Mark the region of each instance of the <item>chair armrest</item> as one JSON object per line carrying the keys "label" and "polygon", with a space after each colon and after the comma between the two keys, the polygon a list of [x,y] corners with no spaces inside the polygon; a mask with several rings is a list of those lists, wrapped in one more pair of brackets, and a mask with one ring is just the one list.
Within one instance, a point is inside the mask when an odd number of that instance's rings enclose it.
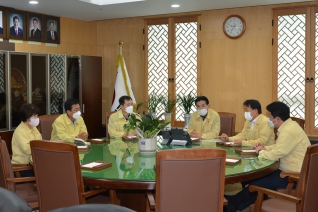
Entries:
{"label": "chair armrest", "polygon": [[106,191],[108,189],[100,189],[102,188],[98,189],[90,190],[89,191],[82,193],[82,196],[85,198],[87,198],[94,195],[101,193]]}
{"label": "chair armrest", "polygon": [[228,201],[224,196],[223,201],[223,205],[228,205]]}
{"label": "chair armrest", "polygon": [[299,180],[299,176],[289,176],[288,178],[288,182],[291,183],[298,182]]}
{"label": "chair armrest", "polygon": [[30,182],[35,181],[35,177],[23,177],[19,178],[7,178],[7,182],[12,183],[26,182]]}
{"label": "chair armrest", "polygon": [[31,167],[25,164],[12,164],[12,167],[14,172],[19,171],[31,170]]}
{"label": "chair armrest", "polygon": [[277,197],[278,198],[293,202],[294,203],[299,203],[301,200],[301,198],[299,198],[289,195],[279,192],[272,190],[257,186],[252,185],[249,187],[249,191],[252,192],[253,192],[257,191],[259,195],[260,194],[266,194]]}
{"label": "chair armrest", "polygon": [[299,176],[300,174],[300,172],[281,172],[280,175],[281,178],[283,178],[291,176]]}
{"label": "chair armrest", "polygon": [[153,194],[150,192],[146,192],[146,197],[147,197],[150,209],[153,210],[155,209],[155,200]]}

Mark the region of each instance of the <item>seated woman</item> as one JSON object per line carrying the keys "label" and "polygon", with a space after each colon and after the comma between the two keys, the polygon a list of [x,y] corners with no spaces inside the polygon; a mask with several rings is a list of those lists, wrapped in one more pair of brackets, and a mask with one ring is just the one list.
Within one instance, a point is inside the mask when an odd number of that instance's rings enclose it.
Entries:
{"label": "seated woman", "polygon": [[[42,136],[36,127],[39,123],[38,113],[39,111],[38,107],[32,104],[25,103],[21,107],[19,113],[21,121],[19,125],[15,130],[12,139],[12,161],[11,159],[12,164],[28,164],[31,156],[30,141],[33,140],[42,140]],[[20,171],[21,177],[34,176],[33,172],[29,170],[24,171]]]}

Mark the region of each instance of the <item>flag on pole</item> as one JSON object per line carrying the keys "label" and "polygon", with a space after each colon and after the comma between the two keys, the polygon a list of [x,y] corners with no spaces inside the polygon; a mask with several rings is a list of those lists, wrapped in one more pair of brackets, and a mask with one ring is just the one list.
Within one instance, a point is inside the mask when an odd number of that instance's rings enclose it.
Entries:
{"label": "flag on pole", "polygon": [[131,97],[134,104],[135,105],[136,103],[135,98],[133,93],[131,84],[130,80],[125,63],[124,58],[121,54],[119,54],[117,60],[117,72],[115,85],[111,110],[112,111],[119,109],[119,98],[122,96],[126,95]]}

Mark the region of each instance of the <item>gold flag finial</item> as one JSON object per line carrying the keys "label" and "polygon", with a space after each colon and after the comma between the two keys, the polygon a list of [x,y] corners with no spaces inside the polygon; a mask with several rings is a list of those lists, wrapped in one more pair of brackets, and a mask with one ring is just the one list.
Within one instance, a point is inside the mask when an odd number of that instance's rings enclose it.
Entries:
{"label": "gold flag finial", "polygon": [[123,45],[123,41],[120,40],[119,43],[120,47],[121,46]]}

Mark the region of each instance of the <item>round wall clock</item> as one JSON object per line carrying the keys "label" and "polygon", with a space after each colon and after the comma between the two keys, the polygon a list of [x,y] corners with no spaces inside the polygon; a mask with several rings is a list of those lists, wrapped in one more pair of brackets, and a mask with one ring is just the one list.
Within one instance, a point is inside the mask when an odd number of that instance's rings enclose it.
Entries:
{"label": "round wall clock", "polygon": [[236,39],[240,37],[244,34],[246,26],[245,20],[240,16],[238,15],[230,15],[224,20],[223,27],[223,31],[226,36],[232,39]]}

